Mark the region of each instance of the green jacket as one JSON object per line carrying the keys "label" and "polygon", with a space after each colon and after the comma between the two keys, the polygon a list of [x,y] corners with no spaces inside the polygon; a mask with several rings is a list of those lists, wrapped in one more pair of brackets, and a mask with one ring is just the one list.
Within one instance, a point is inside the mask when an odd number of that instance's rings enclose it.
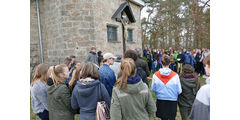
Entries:
{"label": "green jacket", "polygon": [[149,117],[154,115],[156,111],[156,106],[151,93],[148,88],[146,84],[142,82],[142,79],[141,81],[135,84],[127,84],[127,88],[120,90],[119,89],[120,85],[117,85],[117,86],[113,88],[111,105],[110,110],[111,120],[149,120]]}
{"label": "green jacket", "polygon": [[62,83],[59,83],[57,86],[53,85],[49,86],[48,84],[47,87],[47,95],[48,101],[49,119],[52,120],[74,120],[74,115],[75,111],[71,108],[71,95],[69,90],[66,84]]}

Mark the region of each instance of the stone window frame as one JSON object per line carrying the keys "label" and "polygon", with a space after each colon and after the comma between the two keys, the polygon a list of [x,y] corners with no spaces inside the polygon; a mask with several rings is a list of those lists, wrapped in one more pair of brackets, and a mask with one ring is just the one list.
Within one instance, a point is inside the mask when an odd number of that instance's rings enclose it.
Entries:
{"label": "stone window frame", "polygon": [[[132,28],[127,28],[128,38],[127,37],[127,42],[132,43],[134,43],[133,39],[134,29]],[[133,32],[132,33],[131,36],[131,40],[129,40],[130,34],[129,36],[129,31]]]}
{"label": "stone window frame", "polygon": [[[110,24],[108,24],[106,25],[107,29],[107,42],[114,43],[118,42],[116,43],[120,42],[118,40],[118,25]],[[109,33],[108,28],[110,27],[115,28],[116,32],[115,30],[116,36],[116,40],[109,40]]]}

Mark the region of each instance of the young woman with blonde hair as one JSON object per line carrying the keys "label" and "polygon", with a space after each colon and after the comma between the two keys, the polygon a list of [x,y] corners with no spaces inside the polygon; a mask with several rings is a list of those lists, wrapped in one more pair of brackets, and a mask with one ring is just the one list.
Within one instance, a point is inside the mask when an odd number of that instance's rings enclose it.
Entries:
{"label": "young woman with blonde hair", "polygon": [[50,67],[46,64],[40,64],[35,68],[35,72],[33,78],[31,82],[31,99],[33,112],[38,115],[38,117],[42,120],[49,120],[48,104],[47,97],[46,86],[46,82],[49,76],[48,70],[49,68]]}
{"label": "young woman with blonde hair", "polygon": [[[100,78],[97,66],[92,63],[88,62],[89,63],[84,64],[80,72],[80,78],[75,86],[73,90],[71,100],[71,104],[72,108],[76,110],[79,109],[79,111],[80,115],[79,120],[96,120],[96,111],[97,103],[100,99],[101,100],[105,101],[108,106],[110,105],[110,98],[106,88],[105,87],[99,80]],[[101,93],[101,95],[98,94]]]}
{"label": "young woman with blonde hair", "polygon": [[111,120],[147,120],[155,114],[156,110],[156,106],[153,100],[152,95],[147,86],[141,79],[140,76],[136,75],[136,66],[134,61],[130,58],[126,58],[122,60],[121,65],[121,71],[122,75],[121,76],[116,82],[114,86],[112,94],[112,98],[110,110]]}
{"label": "young woman with blonde hair", "polygon": [[50,79],[48,79],[47,84],[47,94],[49,106],[49,116],[50,120],[73,120],[75,111],[71,108],[71,95],[69,90],[66,84],[65,85],[64,79],[69,77],[69,70],[67,66],[63,64],[62,65],[52,66],[51,66],[49,70],[50,72]]}

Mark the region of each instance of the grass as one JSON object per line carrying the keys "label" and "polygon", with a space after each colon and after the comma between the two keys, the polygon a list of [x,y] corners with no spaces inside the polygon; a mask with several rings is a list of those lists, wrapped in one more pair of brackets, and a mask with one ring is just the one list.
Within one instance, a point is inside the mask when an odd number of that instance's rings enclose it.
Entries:
{"label": "grass", "polygon": [[[32,107],[30,105],[30,119],[33,120],[42,120],[39,118],[38,117],[37,115],[33,113]],[[199,78],[200,82],[200,84],[201,86],[205,84],[205,78],[204,78],[200,76]],[[178,107],[177,109],[177,113],[176,120],[181,120],[181,117],[180,112]],[[155,101],[156,101],[156,97],[154,93],[152,91],[152,95]],[[73,120],[78,120],[79,116],[79,114],[77,114],[76,116],[75,114],[75,119]],[[154,118],[154,120],[161,120],[158,118]],[[152,77],[153,73],[152,72],[150,76]],[[150,80],[149,85],[151,85],[151,81]]]}

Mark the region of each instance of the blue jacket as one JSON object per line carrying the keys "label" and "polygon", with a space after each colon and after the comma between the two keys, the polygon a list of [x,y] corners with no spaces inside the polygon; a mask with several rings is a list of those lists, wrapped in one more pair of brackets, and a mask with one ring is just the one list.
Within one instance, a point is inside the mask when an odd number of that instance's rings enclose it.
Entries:
{"label": "blue jacket", "polygon": [[192,57],[191,53],[187,53],[184,55],[185,57],[184,63],[187,64],[191,64],[193,67],[193,55]]}
{"label": "blue jacket", "polygon": [[160,74],[165,76],[169,76],[172,70],[168,68],[162,68],[154,74],[152,80],[152,90],[156,95],[157,99],[162,100],[177,101],[178,97],[178,95],[182,92],[179,76],[177,74],[172,77],[165,85],[162,79],[161,81],[157,76],[157,72],[160,72]]}
{"label": "blue jacket", "polygon": [[[101,82],[98,80],[94,80],[90,78],[85,78],[87,79],[80,79],[77,83],[73,90],[71,98],[71,104],[72,108],[76,110],[80,108],[79,112],[80,114],[79,120],[96,120],[96,111],[97,103],[100,99],[105,101],[109,107],[110,103],[110,98],[108,93],[106,89],[103,84],[99,83]],[[102,98],[100,98],[99,91],[100,89]],[[101,85],[101,89],[99,88],[100,86]]]}
{"label": "blue jacket", "polygon": [[114,72],[107,64],[103,64],[100,68],[99,71],[100,77],[100,81],[103,83],[107,90],[111,98],[112,94],[112,90],[114,85],[116,81],[115,73]]}

